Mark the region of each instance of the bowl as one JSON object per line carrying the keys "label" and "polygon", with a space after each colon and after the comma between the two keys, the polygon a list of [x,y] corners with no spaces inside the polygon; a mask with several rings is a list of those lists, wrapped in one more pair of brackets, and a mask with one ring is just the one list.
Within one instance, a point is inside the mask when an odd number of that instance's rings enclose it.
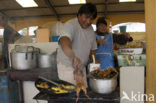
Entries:
{"label": "bowl", "polygon": [[93,92],[103,94],[108,94],[112,92],[116,89],[117,83],[117,77],[109,79],[99,79],[89,78],[89,85]]}

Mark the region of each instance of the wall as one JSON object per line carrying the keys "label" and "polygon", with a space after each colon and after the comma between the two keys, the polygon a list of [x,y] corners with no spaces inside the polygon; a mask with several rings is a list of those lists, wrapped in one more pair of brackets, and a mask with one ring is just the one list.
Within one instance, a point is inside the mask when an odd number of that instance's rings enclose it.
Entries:
{"label": "wall", "polygon": [[[119,14],[121,15],[111,15],[107,16],[108,25],[111,20],[113,26],[114,25],[121,23],[128,22],[145,22],[144,14],[121,14],[123,15]],[[26,27],[33,26],[37,26],[35,25],[41,26],[49,22],[54,22],[58,20],[55,18],[29,18],[31,19],[26,19],[16,20],[14,25],[15,25],[16,30],[19,30]],[[60,18],[62,19],[60,20],[65,22],[70,19],[75,18],[73,17],[66,17],[64,18]],[[96,17],[96,19],[93,23],[95,24],[97,19]]]}
{"label": "wall", "polygon": [[131,32],[130,34],[133,38],[133,40],[139,41],[137,40],[146,41],[146,33],[144,32],[140,32],[134,33],[136,32]]}
{"label": "wall", "polygon": [[[22,29],[26,27],[35,26],[41,26],[49,22],[55,22],[58,20],[55,18],[51,18],[47,17],[49,18],[34,18],[24,19],[16,20],[14,25],[15,25],[16,30],[18,30]],[[70,17],[66,18],[61,18],[61,21],[65,21],[65,22],[70,19],[72,18]]]}
{"label": "wall", "polygon": [[[32,18],[22,19],[14,21],[14,23],[9,23],[13,28],[17,30],[17,31],[26,27],[35,26],[42,26],[49,23],[51,25],[57,24],[56,23],[57,19],[56,18],[52,18],[48,17],[49,18]],[[121,15],[117,14],[119,15],[115,14],[117,15],[108,15],[106,21],[107,19],[108,25],[111,21],[113,26],[114,25],[126,22],[140,22],[144,23],[145,22],[145,18],[144,14],[119,14]],[[66,21],[71,19],[75,17],[64,17],[66,18],[61,18],[61,21],[67,22]],[[93,23],[96,24],[97,18],[96,18]],[[143,35],[144,36],[139,38],[142,38],[146,35]],[[99,17],[102,15],[98,16]],[[138,35],[141,36],[142,36],[142,35]]]}
{"label": "wall", "polygon": [[106,18],[108,18],[108,22],[110,22],[111,20],[112,24],[113,25],[114,25],[127,22],[140,22],[145,23],[145,18],[144,14],[123,14],[121,15],[110,15]]}

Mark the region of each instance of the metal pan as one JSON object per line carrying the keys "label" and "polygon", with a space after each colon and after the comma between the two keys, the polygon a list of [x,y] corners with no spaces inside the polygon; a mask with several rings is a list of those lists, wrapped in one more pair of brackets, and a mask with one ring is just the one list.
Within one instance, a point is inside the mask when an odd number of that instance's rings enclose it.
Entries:
{"label": "metal pan", "polygon": [[[69,93],[56,93],[56,91],[50,88],[55,87],[59,87],[53,83],[50,82],[42,79],[40,77],[39,79],[35,81],[35,87],[41,92],[56,96],[62,96],[73,93],[74,91],[75,93],[75,89],[71,91],[70,89],[68,92]],[[70,85],[74,86],[74,85],[65,81],[61,80],[58,80],[54,81],[54,82],[60,85],[63,85],[61,84],[66,85]],[[48,88],[41,88],[36,85],[40,85],[42,83],[46,83],[48,86]]]}

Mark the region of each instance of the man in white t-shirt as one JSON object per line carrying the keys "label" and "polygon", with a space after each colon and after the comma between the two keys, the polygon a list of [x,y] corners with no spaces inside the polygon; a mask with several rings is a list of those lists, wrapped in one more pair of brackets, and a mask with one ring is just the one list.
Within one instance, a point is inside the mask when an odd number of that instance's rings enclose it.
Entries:
{"label": "man in white t-shirt", "polygon": [[[82,5],[79,10],[77,16],[77,18],[75,18],[66,22],[64,25],[64,29],[62,30],[61,31],[61,35],[59,41],[60,48],[59,49],[57,55],[57,61],[58,73],[59,79],[61,79],[69,82],[75,84],[73,72],[76,68],[80,68],[78,69],[85,71],[84,68],[87,64],[89,57],[90,53],[93,54],[97,53],[95,52],[97,48],[97,47],[95,34],[91,25],[96,17],[97,15],[97,11],[96,6],[90,3],[89,3]],[[84,73],[85,75],[85,72]]]}

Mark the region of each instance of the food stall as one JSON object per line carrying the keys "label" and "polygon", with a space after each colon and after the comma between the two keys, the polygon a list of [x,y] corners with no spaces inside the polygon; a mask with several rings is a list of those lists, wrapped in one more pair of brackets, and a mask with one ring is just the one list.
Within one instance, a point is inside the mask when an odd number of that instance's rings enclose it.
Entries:
{"label": "food stall", "polygon": [[[36,79],[32,76],[32,72],[25,72],[27,71],[31,71],[31,69],[25,70],[19,70],[15,68],[13,69],[17,72],[12,73],[12,77],[18,79],[16,80],[21,79],[23,82],[23,91],[24,101],[27,102],[31,102],[29,101],[35,102],[35,99],[39,101],[40,103],[40,101],[44,102],[49,101],[61,102],[62,99],[65,102],[69,102],[73,103],[73,101],[76,101],[76,97],[77,99],[75,88],[74,91],[70,93],[58,94],[54,93],[49,94],[48,92],[45,92],[39,89],[35,86],[35,81],[37,81],[37,79]],[[90,87],[87,89],[87,93],[90,98],[88,98],[83,94],[85,93],[81,92],[80,93],[79,101],[86,102],[91,102],[91,101],[96,103],[97,102],[103,102],[108,101],[114,103],[119,103],[119,88],[116,83],[115,87],[113,88],[115,89],[108,93],[106,93],[100,94],[93,91]],[[51,43],[29,43],[13,44],[9,45],[9,51],[12,52],[12,50],[16,47],[18,47],[15,45],[20,45],[21,47],[22,48],[16,49],[19,50],[21,49],[24,50],[22,47],[24,47],[28,46],[32,46],[38,48],[43,52],[49,54],[55,51],[58,46],[57,47],[57,42],[53,42]],[[36,75],[37,71],[39,74],[40,69],[38,68],[33,68],[36,73],[33,72],[33,75]],[[46,69],[47,68],[44,68],[43,73],[43,75]],[[33,97],[34,97],[34,100],[30,99]],[[27,91],[30,89],[31,87],[31,91]],[[48,48],[50,47],[51,49]],[[23,81],[22,79],[23,76]],[[15,75],[16,73],[16,77]],[[29,56],[28,57],[29,59]],[[11,66],[12,68],[12,65]],[[28,77],[25,77],[26,76]],[[32,79],[33,78],[35,79]],[[89,85],[89,82],[88,83]]]}

